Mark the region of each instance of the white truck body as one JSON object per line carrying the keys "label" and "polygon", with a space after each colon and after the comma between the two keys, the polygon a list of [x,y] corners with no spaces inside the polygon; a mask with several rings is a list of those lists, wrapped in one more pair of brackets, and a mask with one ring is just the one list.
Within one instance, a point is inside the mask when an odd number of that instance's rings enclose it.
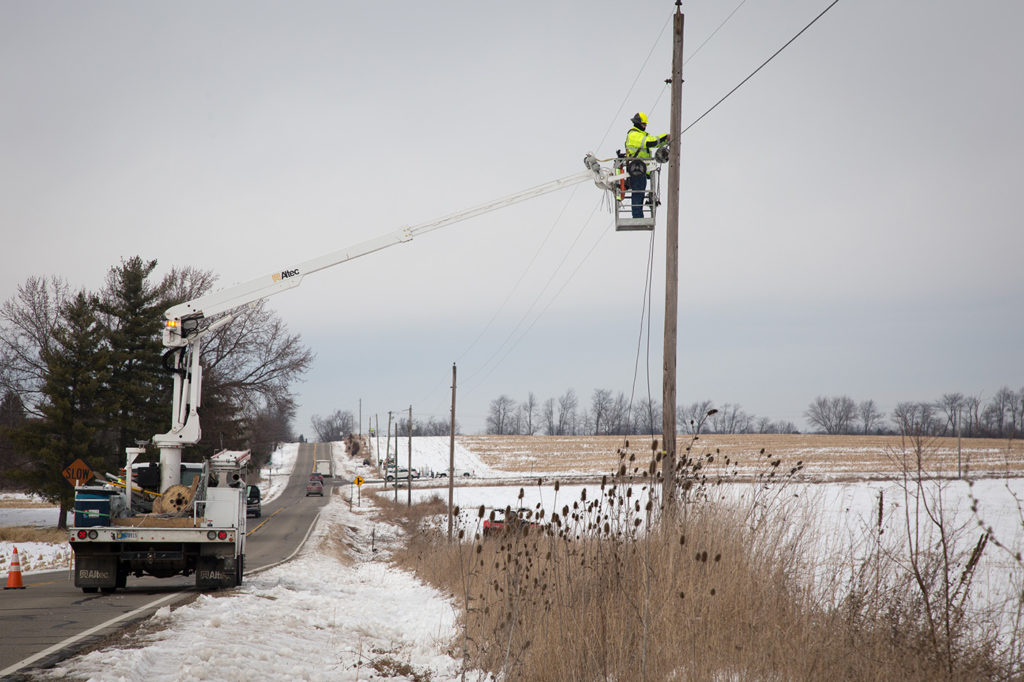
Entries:
{"label": "white truck body", "polygon": [[208,483],[211,473],[217,474],[217,486],[198,486],[195,498],[184,513],[174,515],[145,513],[134,514],[127,504],[127,491],[113,486],[79,486],[76,490],[75,521],[69,530],[69,539],[75,556],[74,583],[87,592],[110,592],[126,586],[128,575],[164,577],[195,574],[196,586],[201,589],[232,587],[241,583],[244,564],[246,525],[245,483],[239,484],[241,468],[210,461],[201,474]]}

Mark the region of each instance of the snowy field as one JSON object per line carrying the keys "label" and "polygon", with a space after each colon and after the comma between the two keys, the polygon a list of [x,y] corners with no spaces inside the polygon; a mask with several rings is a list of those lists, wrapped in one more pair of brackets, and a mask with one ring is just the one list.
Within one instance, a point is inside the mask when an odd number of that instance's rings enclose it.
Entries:
{"label": "snowy field", "polygon": [[[412,437],[412,467],[420,471],[423,477],[447,473],[449,469],[451,447],[449,436]],[[464,478],[467,473],[470,477],[483,478],[496,478],[522,475],[521,471],[504,471],[487,466],[477,454],[456,442],[454,452],[454,464],[456,476]],[[393,439],[390,445],[392,455],[397,454],[398,467],[406,467],[409,460],[409,438],[399,438],[396,445]],[[372,452],[382,452],[388,446],[383,439],[375,438],[370,441]]]}

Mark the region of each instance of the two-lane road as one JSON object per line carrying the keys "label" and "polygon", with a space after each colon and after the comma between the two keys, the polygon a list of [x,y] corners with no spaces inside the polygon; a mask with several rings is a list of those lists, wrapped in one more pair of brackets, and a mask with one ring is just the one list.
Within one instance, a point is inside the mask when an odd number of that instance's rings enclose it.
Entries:
{"label": "two-lane road", "polygon": [[[181,576],[165,579],[130,577],[126,588],[109,595],[84,593],[73,585],[70,571],[58,571],[24,576],[25,590],[4,590],[0,595],[0,677],[5,677],[25,668],[49,665],[149,615],[162,606],[176,603],[195,593],[194,578]],[[301,444],[293,473],[280,497],[264,505],[262,518],[249,520],[246,547],[246,573],[254,572],[291,557],[301,545],[326,498],[305,497],[305,484],[313,467],[315,449],[325,447],[317,444]],[[324,489],[329,493],[333,486],[329,482]]]}

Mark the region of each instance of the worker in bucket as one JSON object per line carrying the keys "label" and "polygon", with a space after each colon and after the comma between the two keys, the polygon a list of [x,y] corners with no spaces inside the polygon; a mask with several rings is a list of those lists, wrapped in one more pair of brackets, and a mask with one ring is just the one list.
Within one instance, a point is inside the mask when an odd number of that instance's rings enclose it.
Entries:
{"label": "worker in bucket", "polygon": [[626,169],[630,177],[630,188],[632,192],[632,218],[644,218],[643,211],[644,193],[646,189],[649,175],[646,164],[646,160],[650,160],[652,150],[668,144],[670,139],[669,133],[658,136],[646,133],[648,118],[644,112],[638,112],[631,119],[633,126],[628,132],[625,144],[627,161]]}

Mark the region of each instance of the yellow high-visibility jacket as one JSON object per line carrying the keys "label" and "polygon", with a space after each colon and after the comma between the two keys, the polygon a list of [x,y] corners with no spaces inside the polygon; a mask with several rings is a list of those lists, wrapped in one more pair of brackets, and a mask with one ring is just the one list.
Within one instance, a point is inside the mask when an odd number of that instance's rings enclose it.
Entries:
{"label": "yellow high-visibility jacket", "polygon": [[668,134],[664,134],[659,136],[649,134],[640,128],[633,126],[628,133],[625,144],[626,152],[627,156],[632,158],[651,159],[651,150],[655,149],[668,143]]}

